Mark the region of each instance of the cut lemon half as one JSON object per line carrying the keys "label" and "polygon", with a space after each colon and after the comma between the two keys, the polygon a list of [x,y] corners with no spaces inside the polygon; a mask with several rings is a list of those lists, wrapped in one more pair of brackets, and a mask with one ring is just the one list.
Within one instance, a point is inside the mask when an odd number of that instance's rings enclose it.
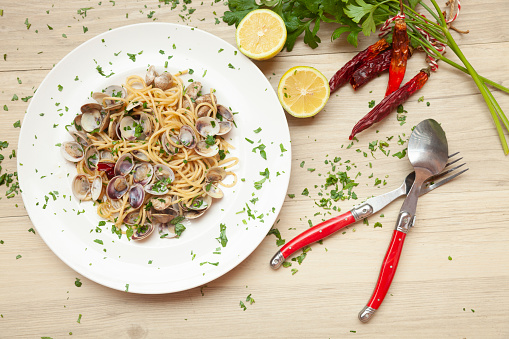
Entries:
{"label": "cut lemon half", "polygon": [[281,104],[286,111],[293,116],[300,118],[310,117],[315,115],[324,107],[328,100],[330,95],[330,88],[327,78],[320,72],[314,68],[305,66],[298,66],[290,69],[284,74],[280,80],[278,87],[278,97]]}
{"label": "cut lemon half", "polygon": [[285,24],[281,17],[273,11],[266,9],[259,9],[250,12],[245,16],[239,24],[236,31],[236,40],[237,46],[242,53],[250,58],[257,60],[265,60],[273,57],[281,51],[286,41],[287,36],[287,32]]}

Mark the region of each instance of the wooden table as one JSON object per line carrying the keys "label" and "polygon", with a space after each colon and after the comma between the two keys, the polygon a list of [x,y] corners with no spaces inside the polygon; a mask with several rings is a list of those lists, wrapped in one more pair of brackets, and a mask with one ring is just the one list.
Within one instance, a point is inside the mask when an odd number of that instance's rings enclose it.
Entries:
{"label": "wooden table", "polygon": [[[324,218],[317,204],[326,173],[331,167],[323,162],[338,157],[351,160],[358,168],[349,172],[352,177],[361,172],[355,191],[359,199],[340,201],[335,204],[345,212],[362,200],[397,187],[411,167],[405,156],[402,160],[390,155],[404,148],[396,143],[398,136],[410,135],[412,126],[429,117],[440,122],[447,134],[451,151],[460,151],[470,170],[458,179],[419,200],[417,225],[409,233],[397,274],[384,304],[369,324],[361,324],[356,316],[372,292],[400,205],[400,200],[369,219],[369,225],[360,223],[313,246],[302,264],[273,272],[267,263],[277,249],[275,238],[272,234],[240,265],[228,274],[204,286],[169,295],[139,295],[112,290],[80,276],[53,254],[33,229],[20,195],[7,200],[4,186],[0,187],[0,314],[0,337],[5,338],[73,337],[88,338],[165,338],[288,337],[311,338],[373,337],[430,338],[509,338],[509,182],[508,159],[503,153],[486,105],[470,77],[442,63],[426,86],[405,104],[406,123],[401,126],[394,113],[383,122],[359,135],[359,140],[350,149],[347,138],[354,123],[369,110],[370,100],[380,101],[385,91],[387,75],[382,76],[355,93],[349,86],[332,95],[325,109],[314,118],[300,120],[287,115],[292,139],[292,174],[288,193],[296,196],[285,200],[276,226],[287,241],[308,228],[308,219],[315,225]],[[217,21],[226,8],[222,2],[194,1],[190,6],[197,9],[185,22],[180,18],[182,3],[176,9],[155,0],[77,1],[29,1],[21,4],[2,2],[0,21],[0,117],[0,141],[9,141],[9,147],[1,152],[5,157],[2,170],[11,173],[16,170],[16,159],[7,158],[17,147],[19,130],[12,125],[23,118],[28,103],[21,99],[32,95],[54,64],[83,42],[108,29],[130,24],[150,21],[185,23],[210,32],[235,45],[235,29]],[[454,34],[464,53],[479,73],[508,87],[509,51],[509,2],[503,0],[477,1],[464,2],[456,27],[471,30],[467,35]],[[256,63],[276,89],[280,76],[290,67],[301,65],[313,66],[329,77],[358,51],[374,42],[375,37],[361,38],[358,49],[348,45],[344,39],[329,42],[333,27],[324,24],[319,34],[324,42],[313,51],[299,39],[292,53],[282,52],[272,60]],[[389,157],[378,150],[371,155],[368,143],[392,137]],[[409,61],[407,80],[425,65],[421,52]],[[501,106],[509,113],[509,95],[493,91]],[[249,295],[256,300],[254,304],[244,302]],[[239,307],[240,300],[248,305],[245,312]],[[80,278],[83,286],[75,287],[75,278]],[[376,177],[387,182],[375,186]],[[90,7],[85,16],[79,9]],[[300,193],[309,188],[309,197]],[[20,100],[10,101],[15,93]],[[290,268],[299,270],[293,276]]]}

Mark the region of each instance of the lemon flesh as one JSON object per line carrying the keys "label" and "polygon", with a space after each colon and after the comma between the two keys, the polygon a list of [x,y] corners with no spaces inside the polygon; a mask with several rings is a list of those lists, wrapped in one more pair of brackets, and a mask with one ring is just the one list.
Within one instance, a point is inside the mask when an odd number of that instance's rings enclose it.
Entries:
{"label": "lemon flesh", "polygon": [[327,78],[320,72],[314,68],[305,66],[299,66],[289,69],[282,77],[278,86],[278,97],[281,104],[288,113],[296,117],[303,118],[313,116],[323,109],[330,95],[330,90]]}
{"label": "lemon flesh", "polygon": [[265,60],[273,57],[281,51],[286,41],[287,33],[285,24],[281,17],[273,11],[266,9],[260,9],[249,12],[239,24],[236,31],[236,38],[237,46],[242,53],[251,58],[257,60]]}

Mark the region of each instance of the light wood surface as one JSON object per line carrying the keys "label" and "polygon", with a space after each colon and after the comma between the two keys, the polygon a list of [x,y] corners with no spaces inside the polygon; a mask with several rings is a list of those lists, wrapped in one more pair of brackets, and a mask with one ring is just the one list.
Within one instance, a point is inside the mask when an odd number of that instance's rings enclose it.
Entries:
{"label": "light wood surface", "polygon": [[[447,134],[450,151],[460,151],[470,170],[456,180],[419,200],[417,225],[409,232],[398,270],[389,293],[382,306],[369,324],[359,323],[357,313],[370,298],[402,199],[369,219],[369,226],[359,223],[313,247],[302,264],[292,263],[298,272],[293,276],[289,268],[272,271],[267,263],[277,249],[274,235],[268,236],[248,258],[231,272],[205,286],[168,295],[138,295],[112,290],[80,276],[52,253],[39,236],[28,231],[33,227],[19,195],[11,199],[4,198],[5,186],[0,187],[0,276],[0,338],[70,337],[89,338],[291,338],[509,338],[509,160],[503,153],[486,105],[470,77],[442,63],[427,85],[405,104],[406,124],[400,126],[395,114],[358,136],[359,142],[347,150],[350,129],[368,110],[368,101],[380,101],[385,91],[387,75],[382,76],[357,92],[347,87],[332,95],[325,109],[314,118],[300,120],[287,115],[292,141],[292,173],[288,192],[296,198],[286,198],[276,226],[287,241],[308,228],[308,218],[316,225],[325,216],[313,214],[324,211],[315,205],[325,174],[331,168],[323,161],[338,156],[353,161],[361,173],[356,190],[359,200],[340,201],[336,205],[346,212],[359,201],[397,187],[411,168],[408,160],[385,156],[378,150],[373,158],[369,153],[369,142],[395,136],[389,147],[393,153],[403,149],[395,141],[398,135],[410,135],[412,126],[429,117],[440,122]],[[83,42],[111,28],[153,20],[188,24],[212,33],[235,45],[235,28],[214,21],[226,10],[224,2],[195,1],[189,6],[197,9],[185,23],[179,16],[182,4],[175,9],[156,0],[78,1],[29,1],[21,3],[2,1],[3,14],[0,18],[0,141],[9,141],[9,148],[0,152],[7,158],[2,163],[3,171],[16,171],[16,161],[7,157],[17,147],[19,130],[12,123],[22,119],[29,103],[11,100],[14,93],[20,98],[32,95],[54,64]],[[454,34],[464,53],[480,74],[509,87],[509,4],[506,0],[464,1],[456,27],[470,30],[469,35]],[[299,39],[292,53],[282,52],[272,60],[256,63],[276,89],[280,77],[289,68],[299,65],[313,66],[329,77],[358,51],[373,43],[375,37],[361,38],[357,50],[341,39],[330,43],[331,26],[323,25],[319,33],[323,43],[313,51]],[[419,53],[410,60],[406,80],[424,66],[423,55]],[[494,91],[501,106],[509,115],[509,95]],[[257,301],[244,311],[238,305],[250,294]],[[387,185],[373,186],[376,177],[387,180]],[[77,9],[91,7],[85,18],[78,14]],[[78,288],[73,282],[79,277],[84,285]],[[300,195],[304,188],[309,188],[309,196]],[[383,228],[373,228],[375,222],[382,222]],[[30,30],[24,23],[28,17]],[[146,16],[155,10],[152,19]]]}

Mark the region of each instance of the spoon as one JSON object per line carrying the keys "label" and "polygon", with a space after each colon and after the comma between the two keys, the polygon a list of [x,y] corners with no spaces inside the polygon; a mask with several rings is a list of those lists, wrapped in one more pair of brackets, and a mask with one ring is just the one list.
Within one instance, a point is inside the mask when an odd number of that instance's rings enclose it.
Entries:
{"label": "spoon", "polygon": [[411,135],[408,146],[408,157],[414,168],[415,174],[415,180],[400,210],[392,238],[381,268],[377,284],[369,301],[359,314],[359,320],[364,323],[369,321],[381,304],[386,295],[395,274],[405,237],[410,228],[414,225],[417,202],[422,185],[428,178],[441,172],[445,166],[448,158],[448,145],[445,133],[439,124],[434,119],[427,119],[417,125]]}

